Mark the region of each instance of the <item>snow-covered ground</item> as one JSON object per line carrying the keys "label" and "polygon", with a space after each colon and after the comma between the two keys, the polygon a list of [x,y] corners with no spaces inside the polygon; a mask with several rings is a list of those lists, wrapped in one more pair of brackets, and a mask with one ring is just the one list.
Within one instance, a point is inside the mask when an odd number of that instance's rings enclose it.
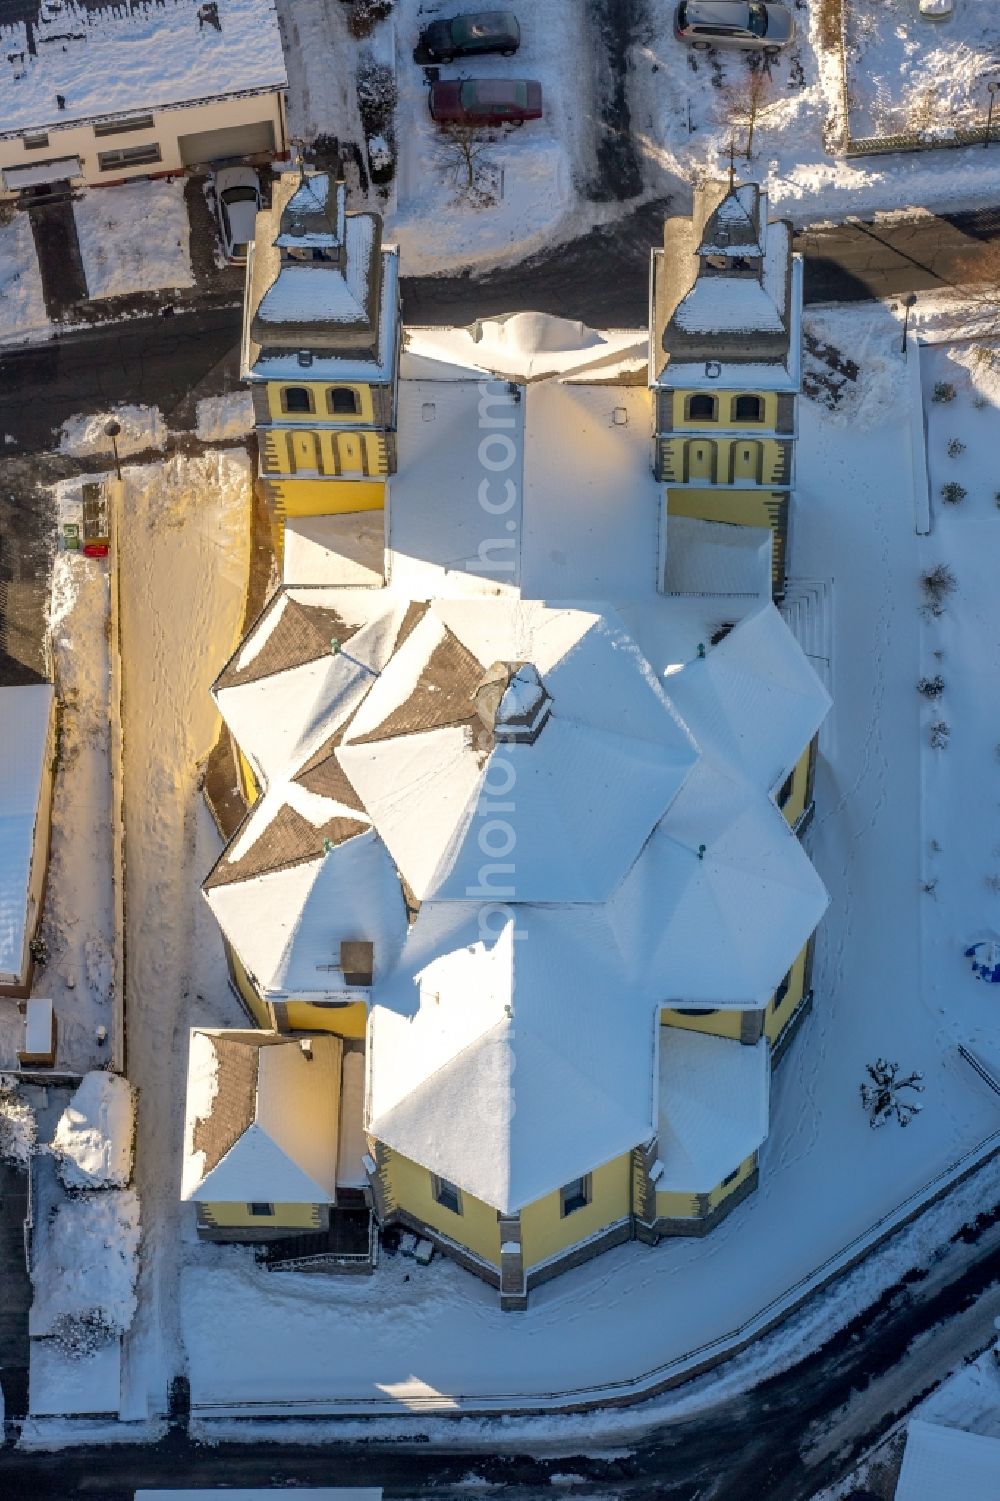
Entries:
{"label": "snow-covered ground", "polygon": [[[111,877],[111,785],[108,720],[109,670],[107,644],[109,584],[107,563],[75,553],[58,553],[54,564],[50,616],[51,650],[60,710],[59,753],[52,812],[51,852],[40,934],[45,958],[36,967],[32,993],[53,999],[58,1023],[58,1064],[61,1069],[78,1072],[105,1064],[111,1047],[98,1039],[98,1028],[112,1028],[113,899]],[[14,1002],[0,1000],[0,1059],[10,1067],[16,1066],[16,1052],[23,1029]],[[57,489],[79,489],[79,481],[64,481]]]}
{"label": "snow-covered ground", "polygon": [[26,213],[15,212],[9,222],[0,224],[0,341],[23,340],[48,336],[50,327],[46,313],[31,227]]}
{"label": "snow-covered ground", "polygon": [[120,457],[152,449],[162,449],[166,443],[167,429],[158,408],[134,405],[127,405],[94,414],[77,414],[64,423],[59,435],[59,451],[76,457],[112,456],[112,439],[106,434],[106,426],[112,418],[118,423],[120,430],[115,439]]}
{"label": "snow-covered ground", "polygon": [[845,0],[850,125],[852,138],[918,131],[943,135],[956,126],[983,125],[989,99],[985,80],[997,77],[1000,48],[1000,20],[989,0],[959,0],[949,17],[943,20],[922,16],[913,0],[882,0],[877,4]]}
{"label": "snow-covered ground", "polygon": [[229,992],[220,936],[200,895],[199,883],[219,852],[220,842],[198,789],[199,770],[214,743],[219,719],[207,690],[234,643],[242,620],[249,558],[250,468],[245,452],[218,450],[195,459],[175,457],[161,464],[125,468],[125,490],[129,524],[123,535],[121,564],[124,701],[129,1076],[139,1093],[135,1178],[144,1209],[138,1316],[126,1341],[122,1383],[124,1413],[139,1420],[164,1411],[168,1381],[185,1369],[178,1329],[179,1190],[188,1027],[200,1023],[239,1025],[244,1016]]}
{"label": "snow-covered ground", "polygon": [[[919,583],[925,543],[916,535],[912,463],[914,410],[894,317],[871,306],[813,320],[809,332],[857,362],[836,399],[824,385],[802,408],[793,571],[817,589],[810,648],[826,660],[836,702],[817,781],[818,814],[807,842],[833,899],[817,948],[815,1010],[776,1075],[770,1137],[762,1153],[760,1189],[706,1240],[623,1246],[533,1292],[527,1314],[501,1315],[495,1293],[446,1262],[417,1272],[390,1261],[364,1283],[271,1274],[255,1266],[251,1250],[197,1245],[188,1216],[180,1308],[195,1409],[361,1410],[447,1410],[495,1405],[610,1387],[662,1366],[742,1325],[998,1129],[995,1097],[956,1052],[961,1041],[998,1066],[992,995],[970,973],[961,953],[982,912],[923,894],[924,853],[939,815],[920,798],[923,779],[935,755],[922,732],[923,701],[917,691],[925,633]],[[910,1128],[872,1131],[857,1099],[866,1064],[883,1054],[925,1074],[924,1112]],[[962,880],[969,849],[960,819],[938,853],[943,889]],[[954,1214],[996,1197],[996,1167],[939,1212]],[[952,664],[956,694],[976,692],[981,656],[965,650]],[[909,1256],[925,1258],[943,1232],[935,1212],[911,1233]],[[1000,619],[985,565],[970,586],[978,608]],[[826,1326],[860,1306],[838,1296],[827,1302]],[[981,910],[994,895],[982,886]]]}
{"label": "snow-covered ground", "polygon": [[113,187],[88,189],[73,205],[89,297],[100,298],[193,285],[193,275],[190,260],[190,226],[184,196],[185,178],[177,179],[141,180]]}
{"label": "snow-covered ground", "polygon": [[[850,159],[827,153],[826,143],[837,149],[843,133],[840,48],[825,48],[820,34],[821,0],[796,0],[797,41],[772,62],[770,81],[761,100],[755,129],[753,173],[770,192],[772,206],[799,224],[908,209],[922,211],[982,205],[1000,198],[1000,152],[973,147]],[[726,165],[730,135],[735,137],[738,170],[742,170],[746,139],[748,60],[741,52],[698,52],[677,41],[671,31],[675,0],[648,0],[648,26],[631,53],[633,132],[645,155],[648,188],[658,183],[668,191]],[[885,13],[891,45],[883,58],[868,46],[866,64],[898,80],[899,53],[909,37],[929,37],[924,47],[944,46],[951,22],[937,28],[917,16],[915,0],[884,0],[858,13],[873,34],[877,17]],[[950,57],[933,80],[942,91],[970,87],[963,54]],[[967,27],[982,29],[989,7],[977,0],[964,6]],[[988,99],[983,78],[970,95],[984,112]]]}
{"label": "snow-covered ground", "polygon": [[204,442],[218,442],[231,441],[245,437],[253,430],[254,419],[251,395],[247,389],[238,389],[221,396],[204,398],[197,402],[196,415],[196,425],[197,437]]}

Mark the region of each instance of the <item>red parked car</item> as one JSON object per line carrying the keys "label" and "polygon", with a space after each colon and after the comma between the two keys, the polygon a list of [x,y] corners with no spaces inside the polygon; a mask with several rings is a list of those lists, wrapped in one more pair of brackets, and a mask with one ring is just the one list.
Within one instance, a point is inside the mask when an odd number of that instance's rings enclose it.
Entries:
{"label": "red parked car", "polygon": [[474,79],[470,80],[438,80],[430,86],[430,113],[435,122],[446,124],[495,125],[511,122],[519,124],[542,116],[542,87],[537,81],[519,80]]}

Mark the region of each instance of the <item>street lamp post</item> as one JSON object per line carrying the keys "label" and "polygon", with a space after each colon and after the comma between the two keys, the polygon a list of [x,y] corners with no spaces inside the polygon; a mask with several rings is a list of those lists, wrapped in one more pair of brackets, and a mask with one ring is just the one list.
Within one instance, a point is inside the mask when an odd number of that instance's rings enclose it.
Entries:
{"label": "street lamp post", "polygon": [[992,136],[992,119],[996,94],[1000,86],[1000,81],[994,80],[990,80],[986,85],[989,95],[988,117],[987,119],[986,134],[984,142],[984,148],[988,148],[991,142]]}
{"label": "street lamp post", "polygon": [[904,314],[904,323],[901,349],[905,357],[907,350],[907,341],[908,325],[910,310],[915,304],[917,299],[915,294],[912,293],[903,298]]}
{"label": "street lamp post", "polygon": [[111,439],[114,455],[116,474],[116,478],[120,482],[122,478],[117,439],[121,432],[121,426],[113,417],[105,425],[104,429],[105,435]]}

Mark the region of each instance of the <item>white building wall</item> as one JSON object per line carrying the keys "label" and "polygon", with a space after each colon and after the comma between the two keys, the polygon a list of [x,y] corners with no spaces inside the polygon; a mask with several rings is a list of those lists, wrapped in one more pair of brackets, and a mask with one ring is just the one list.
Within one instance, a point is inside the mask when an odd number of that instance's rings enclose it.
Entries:
{"label": "white building wall", "polygon": [[[30,131],[0,136],[0,169],[28,166],[65,157],[79,157],[84,181],[90,186],[107,185],[128,179],[184,170],[178,143],[179,137],[194,133],[269,121],[273,128],[276,151],[281,154],[288,148],[282,91],[239,95],[153,111],[153,128],[96,136],[91,122],[75,122],[62,127],[55,123],[40,123]],[[99,153],[155,143],[160,147],[161,161],[100,170]],[[48,135],[48,146],[27,150],[23,135],[44,130]],[[0,186],[0,198],[15,196]]]}

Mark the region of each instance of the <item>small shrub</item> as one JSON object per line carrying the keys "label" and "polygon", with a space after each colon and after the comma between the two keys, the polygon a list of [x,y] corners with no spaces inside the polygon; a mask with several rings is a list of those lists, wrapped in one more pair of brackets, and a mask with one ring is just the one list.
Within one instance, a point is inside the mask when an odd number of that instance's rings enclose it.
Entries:
{"label": "small shrub", "polygon": [[950,737],[950,727],[945,721],[936,721],[930,726],[929,743],[933,749],[942,749],[947,747]]}
{"label": "small shrub", "polygon": [[377,23],[389,15],[392,9],[392,0],[353,0],[348,20],[348,28],[354,37],[360,39],[369,35]]}
{"label": "small shrub", "polygon": [[1000,894],[1000,874],[992,873],[984,878],[984,883],[987,890],[994,894]]}
{"label": "small shrub", "polygon": [[966,447],[965,443],[956,438],[951,438],[947,444],[947,453],[950,458],[957,458],[965,451]]}
{"label": "small shrub", "polygon": [[922,882],[921,888],[923,893],[933,896],[936,895],[937,878]]}
{"label": "small shrub", "polygon": [[932,400],[936,403],[950,403],[956,398],[956,391],[953,384],[946,382],[936,382],[933,388]]}
{"label": "small shrub", "polygon": [[987,397],[981,393],[976,393],[972,399],[972,405],[977,410],[983,410],[989,406],[989,402]]}
{"label": "small shrub", "polygon": [[957,589],[957,580],[950,566],[942,563],[927,571],[921,577],[921,586],[925,596],[926,607],[932,615],[937,616],[943,614],[945,600]]}
{"label": "small shrub", "polygon": [[822,45],[826,50],[837,51],[841,45],[842,0],[819,0],[819,32]]}
{"label": "small shrub", "polygon": [[391,126],[397,100],[396,80],[392,67],[368,56],[360,62],[357,71],[357,94],[360,114],[367,136],[373,136]]}
{"label": "small shrub", "polygon": [[944,689],[944,680],[939,674],[931,678],[924,677],[917,682],[917,691],[922,695],[930,700],[935,700],[941,697]]}
{"label": "small shrub", "polygon": [[932,854],[937,854],[941,852],[941,847],[940,843],[936,838],[932,838],[929,842],[929,849]]}
{"label": "small shrub", "polygon": [[951,481],[941,486],[940,495],[945,504],[954,505],[960,504],[967,496],[967,489],[957,482]]}

